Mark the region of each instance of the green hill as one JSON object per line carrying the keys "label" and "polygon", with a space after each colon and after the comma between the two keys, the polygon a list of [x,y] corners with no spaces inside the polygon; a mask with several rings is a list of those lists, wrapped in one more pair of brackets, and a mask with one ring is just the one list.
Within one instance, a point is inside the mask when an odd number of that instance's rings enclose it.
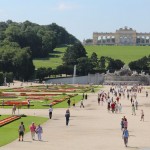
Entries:
{"label": "green hill", "polygon": [[[123,61],[127,64],[132,61],[136,60],[144,56],[146,56],[150,55],[150,46],[96,46],[90,45],[92,46],[85,46],[85,48],[87,52],[88,57],[90,57],[93,52],[96,52],[99,59],[102,56],[107,56],[115,59],[119,59]],[[57,66],[62,64],[62,60],[61,59],[65,51],[66,47],[61,47],[63,48],[56,48],[52,54],[51,54],[49,58],[43,59],[34,59],[34,64],[36,68],[43,67],[49,67],[56,68]]]}

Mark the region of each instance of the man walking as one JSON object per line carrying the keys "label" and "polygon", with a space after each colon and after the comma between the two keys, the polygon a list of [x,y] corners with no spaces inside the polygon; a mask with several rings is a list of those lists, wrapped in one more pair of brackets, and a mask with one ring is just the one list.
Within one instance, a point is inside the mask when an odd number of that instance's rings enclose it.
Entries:
{"label": "man walking", "polygon": [[66,120],[66,125],[67,127],[69,123],[70,113],[69,109],[67,109],[65,114]]}
{"label": "man walking", "polygon": [[22,137],[22,142],[23,140],[25,129],[25,127],[22,121],[21,123],[18,130],[19,132],[19,141],[20,141]]}
{"label": "man walking", "polygon": [[52,114],[53,110],[52,105],[50,105],[49,112],[49,118],[51,119],[52,118]]}
{"label": "man walking", "polygon": [[125,127],[123,133],[122,137],[123,136],[125,146],[127,147],[128,141],[129,133],[127,129],[127,127]]}

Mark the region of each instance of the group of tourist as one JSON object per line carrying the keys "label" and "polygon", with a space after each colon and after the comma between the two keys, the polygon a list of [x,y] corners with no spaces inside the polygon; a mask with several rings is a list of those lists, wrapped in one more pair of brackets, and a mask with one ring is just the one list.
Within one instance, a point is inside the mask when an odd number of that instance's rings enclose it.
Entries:
{"label": "group of tourist", "polygon": [[103,105],[104,102],[108,103],[107,104],[107,108],[108,112],[112,111],[112,113],[119,113],[117,112],[121,113],[122,111],[122,106],[120,102],[119,101],[119,97],[116,97],[116,101],[113,100],[113,96],[112,98],[110,98],[109,93],[109,91],[107,95],[104,91],[100,91],[100,93],[98,95],[98,105]]}
{"label": "group of tourist", "polygon": [[[33,121],[29,128],[31,133],[31,136],[32,140],[35,140],[35,134],[37,134],[38,140],[41,141],[42,140],[42,136],[41,136],[43,132],[43,130],[40,124],[36,127],[36,125],[34,123]],[[25,131],[25,127],[22,121],[21,123],[18,130],[19,132],[19,141],[23,141]]]}
{"label": "group of tourist", "polygon": [[[123,86],[119,86],[121,85],[117,86],[114,86],[110,87],[110,89],[108,93],[104,92],[105,91],[100,91],[98,95],[98,105],[103,105],[104,102],[108,103],[107,104],[107,108],[108,112],[112,111],[112,113],[121,113],[122,111],[122,106],[120,102],[123,98],[125,101],[125,99],[129,100],[129,97],[131,102],[132,115],[136,115],[136,110],[138,110],[138,105],[137,95],[142,92],[143,88],[142,86],[132,86],[132,87],[128,89],[127,85]],[[127,147],[129,134],[128,127],[128,122],[126,117],[125,116],[121,119],[121,123],[122,138],[123,136],[125,146]],[[144,121],[144,112],[142,108],[141,113],[140,121]],[[146,97],[148,97],[148,93],[146,90]],[[109,97],[112,96],[111,98]]]}

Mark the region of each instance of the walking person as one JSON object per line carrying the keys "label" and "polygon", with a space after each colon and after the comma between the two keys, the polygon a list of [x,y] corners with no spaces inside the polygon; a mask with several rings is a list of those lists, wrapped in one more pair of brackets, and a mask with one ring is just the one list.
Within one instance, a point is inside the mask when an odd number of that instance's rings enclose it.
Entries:
{"label": "walking person", "polygon": [[138,110],[138,101],[136,99],[135,104],[136,110]]}
{"label": "walking person", "polygon": [[132,107],[132,115],[136,115],[135,111],[135,107],[133,102]]}
{"label": "walking person", "polygon": [[52,114],[53,110],[52,105],[50,105],[49,112],[49,118],[51,119],[52,118]]}
{"label": "walking person", "polygon": [[98,105],[100,105],[100,97],[98,97]]}
{"label": "walking person", "polygon": [[12,108],[12,115],[15,115],[16,108],[15,103]]}
{"label": "walking person", "polygon": [[71,99],[70,101],[70,97],[67,102],[68,103],[68,107],[70,107]]}
{"label": "walking person", "polygon": [[42,136],[41,136],[43,132],[43,130],[41,126],[40,127],[40,123],[36,129],[36,131],[38,138],[38,140],[41,141],[42,140]]}
{"label": "walking person", "polygon": [[32,140],[35,140],[36,127],[33,121],[31,125],[30,124],[30,128],[31,136]]}
{"label": "walking person", "polygon": [[85,96],[84,93],[83,93],[82,97],[84,100]]}
{"label": "walking person", "polygon": [[146,91],[146,97],[148,97],[148,91]]}
{"label": "walking person", "polygon": [[66,120],[66,126],[68,126],[70,117],[70,111],[71,110],[67,109],[65,114]]}
{"label": "walking person", "polygon": [[86,101],[88,96],[86,92],[85,97]]}
{"label": "walking person", "polygon": [[141,110],[141,120],[139,121],[144,121],[144,112],[145,111]]}
{"label": "walking person", "polygon": [[123,136],[125,146],[127,147],[128,141],[129,133],[127,129],[127,127],[125,127],[123,131],[123,133],[122,138]]}
{"label": "walking person", "polygon": [[81,100],[80,108],[83,107],[84,108],[83,100]]}
{"label": "walking person", "polygon": [[28,105],[27,106],[29,110],[30,107],[30,100],[28,99],[27,101]]}
{"label": "walking person", "polygon": [[22,138],[22,142],[23,141],[25,129],[25,127],[22,121],[21,123],[18,130],[19,134],[19,142]]}
{"label": "walking person", "polygon": [[124,126],[124,119],[123,117],[120,124],[121,125],[121,129],[123,132]]}
{"label": "walking person", "polygon": [[121,102],[119,106],[118,105],[119,113],[123,112],[122,111],[122,107]]}
{"label": "walking person", "polygon": [[124,128],[128,128],[128,122],[126,118],[122,118],[124,119],[123,124]]}

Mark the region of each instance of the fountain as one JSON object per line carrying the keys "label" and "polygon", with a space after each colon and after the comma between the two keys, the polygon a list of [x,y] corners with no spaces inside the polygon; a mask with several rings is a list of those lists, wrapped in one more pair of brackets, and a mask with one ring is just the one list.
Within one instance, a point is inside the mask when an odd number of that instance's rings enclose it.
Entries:
{"label": "fountain", "polygon": [[73,84],[75,84],[76,71],[76,65],[74,65],[73,78]]}

